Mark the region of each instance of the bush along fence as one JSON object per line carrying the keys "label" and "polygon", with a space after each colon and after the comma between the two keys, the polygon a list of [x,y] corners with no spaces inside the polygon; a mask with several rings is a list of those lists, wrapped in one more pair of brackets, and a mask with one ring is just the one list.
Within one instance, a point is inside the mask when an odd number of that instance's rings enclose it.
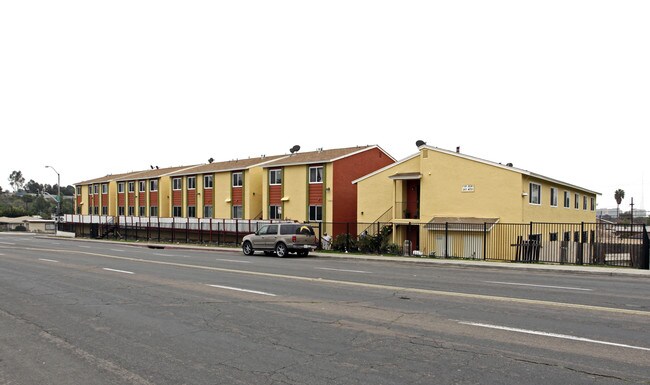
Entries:
{"label": "bush along fence", "polygon": [[[318,222],[310,223],[320,238],[326,232],[333,236],[330,248],[335,251],[418,256],[425,257],[507,261],[526,263],[543,263],[621,266],[648,269],[649,239],[645,225],[628,225],[599,222],[595,223],[467,223],[431,221],[427,223],[340,223]],[[91,216],[67,215],[60,225],[60,230],[74,232],[78,237],[107,238],[138,241],[184,243],[196,243],[214,245],[239,246],[244,236],[256,231],[264,224],[281,221],[258,220]]]}

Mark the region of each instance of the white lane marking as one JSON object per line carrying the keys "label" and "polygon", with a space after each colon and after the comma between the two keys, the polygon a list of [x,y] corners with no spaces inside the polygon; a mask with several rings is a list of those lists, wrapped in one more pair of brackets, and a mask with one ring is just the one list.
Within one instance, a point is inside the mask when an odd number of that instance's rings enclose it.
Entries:
{"label": "white lane marking", "polygon": [[564,289],[568,290],[587,291],[594,291],[591,289],[582,288],[570,287],[557,286],[541,285],[532,284],[516,283],[509,282],[489,281],[484,281],[485,283],[489,283],[507,285],[523,286],[536,287],[543,288]]}
{"label": "white lane marking", "polygon": [[125,250],[117,249],[109,249],[112,251],[118,252],[122,252]]}
{"label": "white lane marking", "polygon": [[61,243],[55,242],[51,242],[52,245],[61,245]]}
{"label": "white lane marking", "polygon": [[354,270],[340,269],[330,268],[318,268],[318,267],[314,269],[324,270],[335,271],[344,272],[363,273],[369,274],[372,273],[368,271]]}
{"label": "white lane marking", "polygon": [[217,261],[231,262],[238,263],[252,263],[249,261],[236,260],[226,259],[214,259]]}
{"label": "white lane marking", "polygon": [[162,256],[171,257],[175,257],[188,258],[187,256],[179,255],[170,254],[158,253],[153,253],[153,255]]}
{"label": "white lane marking", "polygon": [[0,242],[0,244],[9,245],[15,245],[15,243],[7,242]]}
{"label": "white lane marking", "polygon": [[270,296],[276,296],[275,294],[259,291],[250,290],[239,288],[226,286],[216,285],[209,284],[208,286],[224,289],[237,291],[250,293],[263,295]]}
{"label": "white lane marking", "polygon": [[531,330],[507,327],[503,326],[471,322],[461,321],[456,321],[461,324],[486,328],[508,331],[520,333],[536,335],[548,337],[564,339],[585,342],[598,344],[612,346],[627,348],[646,351],[650,351],[650,348],[636,346],[611,342],[596,340],[568,335],[544,332],[540,331]]}
{"label": "white lane marking", "polygon": [[89,246],[79,245],[78,247],[83,248],[90,249],[93,247]]}
{"label": "white lane marking", "polygon": [[114,269],[108,268],[103,268],[103,270],[114,272],[116,272],[128,274],[134,274],[133,272],[121,270]]}
{"label": "white lane marking", "polygon": [[52,262],[57,263],[60,261],[50,259],[40,258],[37,260],[48,262]]}

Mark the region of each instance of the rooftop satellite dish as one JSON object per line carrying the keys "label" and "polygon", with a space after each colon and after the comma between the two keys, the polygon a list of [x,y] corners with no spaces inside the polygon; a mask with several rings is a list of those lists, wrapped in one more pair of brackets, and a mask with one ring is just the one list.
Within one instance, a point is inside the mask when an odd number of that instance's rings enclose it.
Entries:
{"label": "rooftop satellite dish", "polygon": [[292,154],[299,151],[300,150],[300,146],[298,145],[294,145],[290,150],[291,154]]}
{"label": "rooftop satellite dish", "polygon": [[213,163],[214,159],[212,157],[208,159],[209,164],[210,163]]}
{"label": "rooftop satellite dish", "polygon": [[417,140],[416,143],[416,145],[418,148],[424,145],[427,145],[425,144],[427,143],[422,140]]}

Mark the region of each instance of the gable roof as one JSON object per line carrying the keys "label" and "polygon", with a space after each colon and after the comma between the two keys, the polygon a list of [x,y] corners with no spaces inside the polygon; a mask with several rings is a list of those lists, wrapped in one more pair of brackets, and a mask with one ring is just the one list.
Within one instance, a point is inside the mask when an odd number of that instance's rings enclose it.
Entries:
{"label": "gable roof", "polygon": [[109,174],[105,176],[88,180],[76,183],[73,185],[82,185],[99,183],[108,182],[121,178],[125,177],[132,174],[137,174],[141,172],[142,171],[134,171],[132,172],[116,174]]}
{"label": "gable roof", "polygon": [[447,150],[427,145],[423,145],[419,147],[419,151],[398,162],[389,165],[370,174],[364,176],[351,182],[355,184],[379,173],[386,170],[404,163],[420,155],[420,152],[424,149],[462,158],[499,168],[549,182],[561,185],[592,194],[602,195],[602,194],[585,188],[551,178],[545,176],[512,166],[486,160],[461,153]]}
{"label": "gable roof", "polygon": [[140,180],[156,178],[163,176],[166,176],[175,172],[193,167],[196,167],[193,165],[191,166],[182,166],[172,167],[157,169],[146,170],[138,172],[139,173],[130,174],[124,177],[117,179],[117,181],[123,181]]}
{"label": "gable roof", "polygon": [[301,153],[295,153],[284,157],[274,162],[269,163],[263,166],[266,168],[299,165],[329,163],[373,149],[377,148],[390,158],[394,160],[394,158],[380,147],[376,145],[365,145],[367,146],[362,146],[314,151]]}
{"label": "gable roof", "polygon": [[228,161],[209,163],[195,166],[173,173],[169,176],[177,176],[199,174],[213,173],[234,171],[243,170],[263,165],[270,162],[286,157],[286,155],[278,155],[276,156],[271,156],[232,160]]}

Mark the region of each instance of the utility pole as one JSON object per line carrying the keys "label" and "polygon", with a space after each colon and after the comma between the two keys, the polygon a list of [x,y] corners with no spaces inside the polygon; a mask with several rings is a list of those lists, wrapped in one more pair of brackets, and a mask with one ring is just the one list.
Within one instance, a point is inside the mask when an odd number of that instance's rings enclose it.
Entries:
{"label": "utility pole", "polygon": [[59,173],[54,167],[50,166],[44,166],[47,168],[51,168],[57,175],[57,211],[56,216],[57,216],[56,220],[57,226],[57,231],[58,229],[58,224],[60,219],[61,213],[61,198],[60,179],[60,175]]}

